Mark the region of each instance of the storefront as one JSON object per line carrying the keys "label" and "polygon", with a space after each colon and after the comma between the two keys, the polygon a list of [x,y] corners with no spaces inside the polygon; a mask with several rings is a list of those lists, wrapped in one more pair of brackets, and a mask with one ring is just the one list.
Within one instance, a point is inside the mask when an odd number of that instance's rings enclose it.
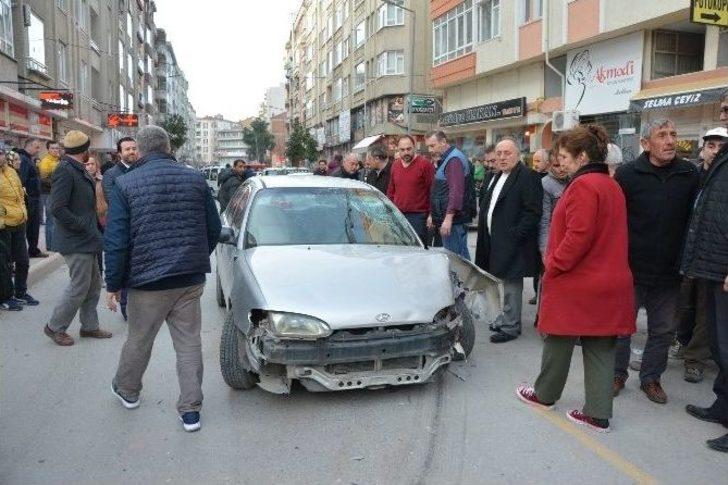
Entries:
{"label": "storefront", "polygon": [[17,92],[10,93],[3,90],[0,94],[0,140],[11,146],[20,146],[23,140],[31,137],[50,141],[53,137],[53,113],[40,109],[40,102],[34,99]]}

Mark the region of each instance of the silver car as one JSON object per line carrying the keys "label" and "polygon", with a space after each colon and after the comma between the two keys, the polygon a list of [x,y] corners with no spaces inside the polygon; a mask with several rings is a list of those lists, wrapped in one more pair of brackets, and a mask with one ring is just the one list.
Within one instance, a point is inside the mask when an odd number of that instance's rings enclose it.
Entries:
{"label": "silver car", "polygon": [[295,177],[262,176],[249,179],[235,194],[223,216],[223,229],[217,251],[217,301],[228,312],[221,336],[220,363],[225,383],[238,390],[257,386],[274,393],[288,393],[295,379],[311,391],[333,391],[424,383],[441,373],[452,360],[467,357],[475,343],[475,319],[491,319],[499,313],[500,301],[497,280],[447,250],[426,249],[402,214],[378,190],[361,182],[338,178],[300,175]]}

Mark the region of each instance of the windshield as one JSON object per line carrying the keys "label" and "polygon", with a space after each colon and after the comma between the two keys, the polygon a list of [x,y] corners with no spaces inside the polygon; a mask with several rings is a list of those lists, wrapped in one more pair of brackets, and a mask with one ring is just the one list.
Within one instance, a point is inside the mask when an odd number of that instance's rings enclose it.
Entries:
{"label": "windshield", "polygon": [[256,196],[251,207],[245,233],[245,247],[284,245],[363,244],[417,246],[419,241],[403,215],[380,193],[369,189],[319,188],[279,188],[261,190]]}

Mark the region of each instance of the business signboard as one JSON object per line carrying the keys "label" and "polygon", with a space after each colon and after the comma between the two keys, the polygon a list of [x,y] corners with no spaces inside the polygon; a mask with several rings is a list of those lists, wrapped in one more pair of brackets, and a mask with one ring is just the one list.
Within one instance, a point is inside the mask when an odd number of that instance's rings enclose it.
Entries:
{"label": "business signboard", "polygon": [[488,121],[519,117],[524,116],[526,112],[526,97],[512,99],[478,106],[470,108],[443,113],[440,117],[439,122],[440,127],[446,127]]}

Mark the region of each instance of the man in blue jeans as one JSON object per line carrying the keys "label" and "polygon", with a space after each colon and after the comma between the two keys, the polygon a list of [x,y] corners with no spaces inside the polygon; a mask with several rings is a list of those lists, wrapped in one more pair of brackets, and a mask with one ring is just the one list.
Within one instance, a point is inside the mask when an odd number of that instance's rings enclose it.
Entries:
{"label": "man in blue jeans", "polygon": [[426,144],[434,159],[437,160],[435,178],[431,188],[431,203],[430,214],[427,220],[427,225],[430,230],[437,228],[442,239],[442,246],[459,255],[465,259],[470,260],[470,256],[467,243],[467,225],[472,219],[472,214],[475,202],[475,195],[472,169],[467,158],[459,149],[449,144],[445,134],[441,131],[436,131],[428,134],[426,138]]}

